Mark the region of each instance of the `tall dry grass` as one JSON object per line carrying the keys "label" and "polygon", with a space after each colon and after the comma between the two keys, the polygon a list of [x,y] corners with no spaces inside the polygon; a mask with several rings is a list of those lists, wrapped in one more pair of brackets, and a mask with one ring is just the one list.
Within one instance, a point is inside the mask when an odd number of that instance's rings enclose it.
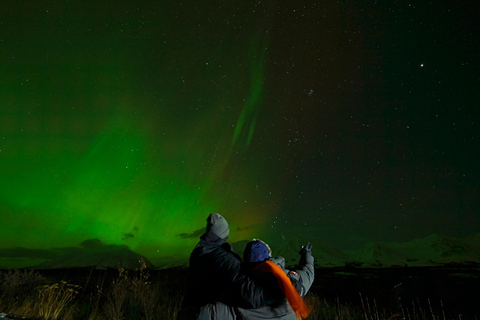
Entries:
{"label": "tall dry grass", "polygon": [[39,273],[32,270],[19,270],[15,269],[0,273],[0,309],[2,312],[6,312],[28,318],[33,318],[37,316],[35,301],[37,292],[35,288],[48,284],[48,279]]}
{"label": "tall dry grass", "polygon": [[182,290],[169,288],[166,280],[152,282],[143,262],[139,269],[132,271],[118,269],[118,274],[110,283],[100,282],[95,285],[89,285],[95,289],[84,290],[78,285],[71,284],[66,281],[55,282],[33,271],[11,270],[0,274],[0,312],[28,319],[97,320],[136,320],[175,319],[181,306],[183,297]]}
{"label": "tall dry grass", "polygon": [[[87,283],[81,286],[72,284],[65,281],[56,282],[34,271],[11,270],[7,272],[0,273],[0,311],[28,319],[101,320],[176,320],[182,303],[183,295],[183,288],[175,287],[165,278],[158,278],[153,281],[144,264],[138,270],[130,271],[119,269],[116,277],[99,279],[96,283],[88,278]],[[396,319],[415,320],[438,320],[463,319],[458,315],[454,317],[448,317],[443,310],[443,304],[441,311],[432,307],[430,300],[425,307],[418,301],[402,307],[401,311],[392,311],[377,305],[376,301],[360,294],[357,303],[347,303],[338,298],[332,301],[322,298],[310,292],[306,298],[307,303],[313,308],[308,320],[392,320]]]}
{"label": "tall dry grass", "polygon": [[181,306],[182,298],[181,292],[177,290],[170,290],[165,282],[161,281],[154,283],[150,282],[150,275],[146,270],[146,265],[142,262],[141,267],[130,274],[127,270],[119,269],[119,274],[110,287],[103,296],[104,298],[102,312],[97,312],[95,316],[90,318],[90,320],[112,320],[135,319],[155,320],[156,319],[175,319]]}
{"label": "tall dry grass", "polygon": [[59,319],[59,315],[63,311],[70,301],[72,301],[79,292],[80,286],[67,283],[65,280],[51,285],[45,285],[37,288],[38,293],[38,297],[35,301],[34,305],[40,318],[43,319],[50,319],[54,320]]}
{"label": "tall dry grass", "polygon": [[357,304],[347,303],[343,302],[338,298],[334,301],[323,299],[314,294],[307,294],[306,299],[307,303],[312,307],[312,311],[307,320],[388,320],[462,320],[463,316],[460,314],[447,316],[443,307],[443,302],[440,300],[440,308],[433,308],[430,299],[427,299],[426,305],[421,303],[418,299],[405,306],[402,306],[400,310],[394,310],[378,306],[375,299],[368,298],[359,293],[359,299]]}

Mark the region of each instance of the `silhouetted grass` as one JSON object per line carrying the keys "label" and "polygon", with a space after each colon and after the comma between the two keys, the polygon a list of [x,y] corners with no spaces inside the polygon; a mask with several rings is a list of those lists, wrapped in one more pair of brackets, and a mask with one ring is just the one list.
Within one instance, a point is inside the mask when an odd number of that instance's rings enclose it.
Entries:
{"label": "silhouetted grass", "polygon": [[[111,271],[95,276],[82,277],[80,284],[73,284],[71,279],[66,281],[44,276],[36,271],[14,270],[0,273],[0,311],[9,314],[28,319],[97,320],[156,320],[176,320],[183,298],[184,282],[173,279],[171,274],[153,279],[143,263],[138,270],[117,269],[117,275],[112,275]],[[423,305],[418,301],[402,306],[401,310],[390,310],[382,306],[378,306],[375,300],[359,294],[357,303],[345,302],[338,298],[328,300],[310,292],[305,299],[312,307],[312,311],[308,319],[323,320],[352,320],[356,319],[369,320],[391,320],[395,319],[418,320],[434,320],[463,319],[461,315],[447,316],[443,310],[443,303],[440,311],[434,311],[429,299],[427,305]]]}
{"label": "silhouetted grass", "polygon": [[96,320],[119,320],[124,319],[133,320],[176,319],[183,297],[183,291],[178,288],[171,289],[165,279],[157,279],[154,283],[150,280],[144,264],[138,269],[131,272],[120,268],[116,277],[109,279],[107,274],[94,281],[87,279],[86,284],[87,290],[78,285],[62,281],[56,282],[41,275],[37,272],[31,271],[12,270],[0,274],[0,312],[29,319]]}

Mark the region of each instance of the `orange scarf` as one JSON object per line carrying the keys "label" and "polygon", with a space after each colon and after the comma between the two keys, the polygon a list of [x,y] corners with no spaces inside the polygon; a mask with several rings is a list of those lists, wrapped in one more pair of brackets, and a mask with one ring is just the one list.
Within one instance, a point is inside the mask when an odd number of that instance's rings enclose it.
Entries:
{"label": "orange scarf", "polygon": [[274,275],[278,283],[288,302],[297,315],[297,319],[306,318],[309,314],[311,310],[309,306],[303,300],[292,284],[290,280],[283,270],[277,265],[273,262],[269,260],[266,260],[254,268],[255,271],[270,273]]}

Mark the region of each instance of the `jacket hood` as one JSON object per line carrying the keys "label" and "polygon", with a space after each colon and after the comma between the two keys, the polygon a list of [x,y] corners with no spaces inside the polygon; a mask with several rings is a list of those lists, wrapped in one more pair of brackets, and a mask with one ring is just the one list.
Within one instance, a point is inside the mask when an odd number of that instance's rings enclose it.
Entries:
{"label": "jacket hood", "polygon": [[195,248],[195,249],[200,248],[201,248],[199,255],[204,255],[210,253],[219,247],[223,246],[224,245],[228,245],[226,241],[228,239],[226,238],[220,238],[218,235],[211,231],[208,231],[202,235],[199,242]]}

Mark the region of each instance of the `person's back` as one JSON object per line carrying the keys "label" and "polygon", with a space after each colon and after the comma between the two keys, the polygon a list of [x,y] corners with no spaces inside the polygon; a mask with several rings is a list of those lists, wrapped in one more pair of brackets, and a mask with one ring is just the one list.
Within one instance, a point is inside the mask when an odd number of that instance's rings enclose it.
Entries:
{"label": "person's back", "polygon": [[203,235],[200,241],[191,254],[189,266],[188,285],[186,289],[185,298],[185,304],[189,306],[198,307],[202,306],[212,301],[219,301],[224,291],[228,290],[228,284],[232,282],[237,276],[240,271],[241,264],[240,259],[231,249],[229,244],[223,239],[218,237],[215,233],[209,231]]}

